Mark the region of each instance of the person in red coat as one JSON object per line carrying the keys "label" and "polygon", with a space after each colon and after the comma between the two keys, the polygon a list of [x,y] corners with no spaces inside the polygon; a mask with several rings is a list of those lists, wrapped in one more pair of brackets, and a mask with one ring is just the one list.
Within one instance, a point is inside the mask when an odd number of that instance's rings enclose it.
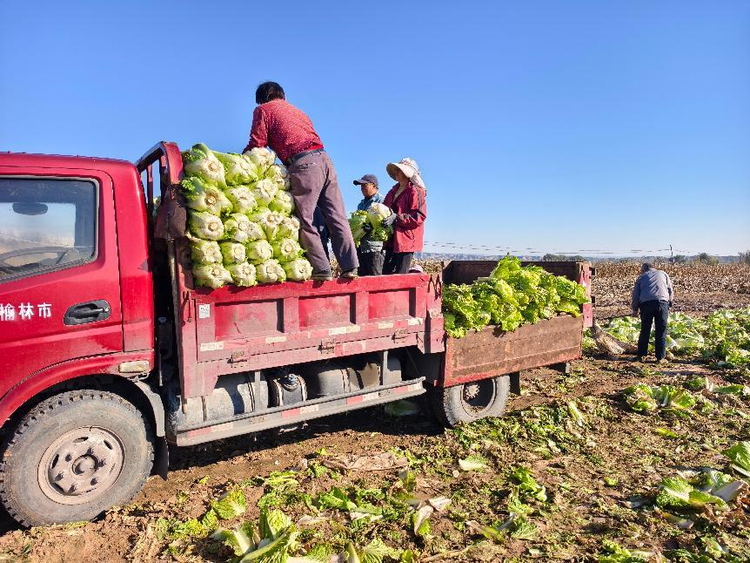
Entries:
{"label": "person in red coat", "polygon": [[414,253],[422,250],[424,235],[424,222],[427,216],[426,203],[426,189],[416,162],[410,158],[405,158],[397,163],[389,163],[386,168],[388,175],[398,182],[391,189],[386,196],[383,203],[392,210],[393,214],[383,220],[383,225],[394,227],[394,233],[385,246],[386,251],[383,274],[405,274],[409,272]]}

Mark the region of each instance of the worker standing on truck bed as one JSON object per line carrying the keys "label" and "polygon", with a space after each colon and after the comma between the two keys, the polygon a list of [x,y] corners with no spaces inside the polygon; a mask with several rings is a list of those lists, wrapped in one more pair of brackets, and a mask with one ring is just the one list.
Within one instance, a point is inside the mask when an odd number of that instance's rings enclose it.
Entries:
{"label": "worker standing on truck bed", "polygon": [[[367,221],[364,225],[365,234],[360,241],[358,249],[359,269],[359,275],[363,276],[372,275],[382,275],[384,262],[383,247],[383,241],[379,240],[375,240],[371,238],[372,225]],[[378,192],[378,181],[376,176],[372,174],[366,174],[361,179],[353,181],[353,184],[360,186],[363,198],[357,206],[357,210],[366,211],[374,203],[383,203],[384,197]]]}
{"label": "worker standing on truck bed", "polygon": [[421,251],[423,247],[424,223],[426,216],[426,189],[416,162],[410,158],[405,158],[397,163],[389,163],[386,168],[389,176],[398,182],[387,194],[383,203],[394,212],[382,221],[385,226],[393,225],[394,235],[386,242],[386,252],[383,273],[388,274],[408,274],[414,253]]}
{"label": "worker standing on truck bed", "polygon": [[666,340],[669,308],[671,307],[674,293],[672,283],[667,273],[657,269],[648,263],[643,263],[641,269],[641,274],[636,281],[632,295],[632,306],[633,314],[637,315],[640,310],[641,328],[638,343],[638,360],[643,361],[647,354],[652,324],[655,324],[655,350],[657,362],[665,361],[666,349]]}
{"label": "worker standing on truck bed", "polygon": [[313,222],[316,207],[320,208],[331,239],[333,251],[342,270],[341,278],[356,279],[358,263],[355,245],[345,212],[344,204],[333,165],[309,117],[302,111],[286,101],[284,89],[276,82],[265,82],[258,86],[250,140],[244,151],[257,147],[270,147],[287,167],[290,179],[292,194],[300,223],[300,240],[313,269],[312,280],[332,280],[331,265],[324,250],[320,235]]}

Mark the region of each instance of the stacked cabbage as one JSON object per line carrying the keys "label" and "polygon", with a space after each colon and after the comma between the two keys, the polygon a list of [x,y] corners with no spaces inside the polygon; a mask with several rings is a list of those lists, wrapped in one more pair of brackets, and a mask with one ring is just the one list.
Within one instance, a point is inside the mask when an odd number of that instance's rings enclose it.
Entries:
{"label": "stacked cabbage", "polygon": [[180,184],[187,201],[188,213],[188,237],[190,241],[194,280],[197,285],[216,289],[226,284],[248,287],[258,284],[308,280],[312,273],[312,267],[304,257],[299,241],[299,221],[293,216],[294,202],[289,190],[289,179],[285,168],[275,163],[275,153],[265,148],[255,148],[243,155],[213,151],[203,144],[196,144],[189,150],[182,153],[184,178]]}

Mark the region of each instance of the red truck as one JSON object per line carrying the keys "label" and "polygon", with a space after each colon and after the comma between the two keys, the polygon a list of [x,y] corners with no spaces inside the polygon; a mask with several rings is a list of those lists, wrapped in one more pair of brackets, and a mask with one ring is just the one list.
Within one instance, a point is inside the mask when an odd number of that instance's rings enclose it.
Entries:
{"label": "red truck", "polygon": [[[152,472],[166,478],[169,446],[185,446],[273,428],[293,426],[307,420],[429,393],[433,412],[448,426],[502,414],[510,391],[520,391],[520,372],[545,365],[562,366],[581,355],[582,328],[591,322],[591,305],[584,305],[582,317],[561,316],[505,334],[491,327],[456,341],[445,334],[441,309],[441,284],[467,282],[490,273],[494,262],[453,261],[439,274],[414,274],[238,288],[230,285],[217,290],[193,287],[186,240],[154,235],[154,195],[172,193],[181,175],[181,154],[176,144],[160,142],[135,163],[109,159],[0,153],[0,413],[3,438],[0,456],[0,500],[11,516],[25,526],[92,519],[113,505],[131,501]],[[544,268],[590,287],[591,270],[586,262],[540,262]]]}

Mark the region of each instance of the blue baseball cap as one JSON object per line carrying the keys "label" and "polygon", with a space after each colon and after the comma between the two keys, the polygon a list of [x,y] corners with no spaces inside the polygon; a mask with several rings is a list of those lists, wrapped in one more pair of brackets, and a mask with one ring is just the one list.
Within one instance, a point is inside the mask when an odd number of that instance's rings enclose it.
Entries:
{"label": "blue baseball cap", "polygon": [[362,178],[358,180],[354,180],[353,183],[355,185],[360,185],[364,184],[371,183],[377,186],[378,185],[378,181],[375,175],[371,174],[367,174],[362,177]]}

